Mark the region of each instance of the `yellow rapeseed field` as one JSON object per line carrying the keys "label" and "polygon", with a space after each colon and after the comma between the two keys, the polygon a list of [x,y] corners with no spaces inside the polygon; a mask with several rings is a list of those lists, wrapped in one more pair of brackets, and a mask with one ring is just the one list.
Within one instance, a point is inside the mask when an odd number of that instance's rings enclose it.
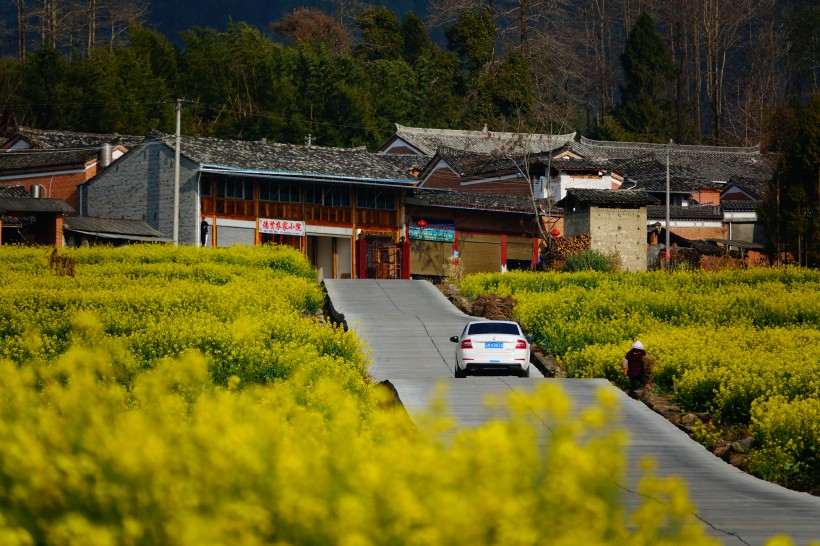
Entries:
{"label": "yellow rapeseed field", "polygon": [[[685,484],[647,474],[641,489],[648,502],[629,515],[622,506],[623,445],[626,439],[603,425],[616,400],[605,395],[579,419],[568,418],[571,401],[546,381],[535,394],[507,402],[513,418],[468,430],[457,430],[440,404],[413,424],[368,377],[366,349],[354,335],[314,318],[324,299],[313,270],[299,253],[284,247],[213,249],[138,246],[122,249],[99,248],[62,251],[67,259],[76,261],[72,276],[49,266],[49,249],[0,247],[0,544],[11,546],[271,545],[531,545],[539,544],[636,545],[711,544],[687,499]],[[548,416],[550,439],[545,449],[535,440],[544,422],[532,423],[532,406]],[[518,460],[520,465],[496,465],[497,460]]]}
{"label": "yellow rapeseed field", "polygon": [[516,297],[515,315],[536,340],[560,361],[570,377],[604,377],[625,387],[626,382],[619,365],[633,340],[640,339],[656,362],[654,386],[661,392],[671,392],[684,410],[710,413],[717,424],[751,426],[757,447],[752,454],[752,473],[799,488],[814,489],[820,487],[820,289],[820,271],[798,268],[772,269],[682,272],[610,273],[539,273],[477,274],[462,280],[461,291],[470,297],[493,292]]}

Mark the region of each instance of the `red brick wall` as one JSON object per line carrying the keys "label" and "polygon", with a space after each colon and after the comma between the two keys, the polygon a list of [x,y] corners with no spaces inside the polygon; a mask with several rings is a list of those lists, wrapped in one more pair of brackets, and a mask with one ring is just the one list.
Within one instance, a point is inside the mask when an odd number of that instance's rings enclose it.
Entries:
{"label": "red brick wall", "polygon": [[422,187],[435,188],[460,189],[460,185],[461,179],[451,171],[445,168],[441,168],[432,172],[428,178],[424,182]]}
{"label": "red brick wall", "polygon": [[700,192],[692,195],[700,205],[720,205],[720,196],[721,192],[718,190],[707,190],[703,189],[699,191]]}
{"label": "red brick wall", "polygon": [[23,185],[27,191],[30,191],[31,186],[35,184],[41,184],[41,197],[56,198],[65,200],[75,211],[75,215],[79,213],[79,205],[78,186],[94,176],[96,172],[96,165],[83,172],[59,175],[28,178],[16,180],[3,180],[0,184],[7,185]]}
{"label": "red brick wall", "polygon": [[671,232],[691,240],[712,239],[710,238],[721,239],[725,239],[725,227],[714,228],[708,227],[671,227]]}

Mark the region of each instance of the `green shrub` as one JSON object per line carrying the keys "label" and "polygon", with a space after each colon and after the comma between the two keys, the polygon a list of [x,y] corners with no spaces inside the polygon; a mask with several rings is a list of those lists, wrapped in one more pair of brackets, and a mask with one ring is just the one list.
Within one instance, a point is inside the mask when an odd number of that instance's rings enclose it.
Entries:
{"label": "green shrub", "polygon": [[589,271],[612,272],[611,261],[605,255],[597,251],[591,250],[586,250],[579,254],[567,256],[562,271],[567,272]]}

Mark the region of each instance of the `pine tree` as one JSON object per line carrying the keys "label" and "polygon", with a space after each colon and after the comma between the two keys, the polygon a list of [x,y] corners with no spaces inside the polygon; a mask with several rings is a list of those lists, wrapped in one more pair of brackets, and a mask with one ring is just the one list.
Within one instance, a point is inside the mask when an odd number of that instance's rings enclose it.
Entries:
{"label": "pine tree", "polygon": [[675,75],[675,66],[668,48],[662,37],[656,32],[652,18],[645,12],[638,17],[635,25],[628,35],[624,52],[620,58],[624,73],[624,84],[620,86],[621,100],[620,106],[616,108],[615,118],[632,139],[639,140],[665,142],[672,133],[674,108],[672,83]]}

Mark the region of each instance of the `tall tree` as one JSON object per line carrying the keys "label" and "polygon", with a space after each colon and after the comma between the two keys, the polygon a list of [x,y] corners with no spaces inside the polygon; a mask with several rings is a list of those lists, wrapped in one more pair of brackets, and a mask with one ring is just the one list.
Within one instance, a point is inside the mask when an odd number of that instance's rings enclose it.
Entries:
{"label": "tall tree", "polygon": [[815,93],[806,104],[798,103],[782,116],[781,123],[787,127],[781,144],[781,161],[774,177],[770,183],[759,213],[766,229],[768,239],[772,249],[779,256],[790,255],[801,265],[820,267],[820,93]]}
{"label": "tall tree", "polygon": [[495,39],[495,23],[489,10],[483,9],[477,12],[463,11],[456,23],[445,28],[444,33],[448,42],[447,46],[449,50],[455,53],[459,61],[460,72],[459,76],[465,91],[469,86],[470,82],[474,80],[487,70],[494,57]]}
{"label": "tall tree", "polygon": [[288,14],[279,21],[270,24],[270,29],[274,34],[284,37],[289,44],[294,45],[301,43],[325,43],[334,53],[340,53],[348,50],[351,44],[351,37],[340,22],[317,10],[308,8],[300,8]]}
{"label": "tall tree", "polygon": [[615,111],[615,116],[625,130],[638,140],[664,142],[672,136],[674,120],[671,114],[674,112],[673,87],[675,68],[671,55],[663,39],[656,31],[652,18],[645,12],[638,17],[635,25],[628,35],[625,51],[620,57],[624,75],[624,82],[620,89],[622,98],[621,104]]}
{"label": "tall tree", "polygon": [[361,42],[355,47],[357,55],[366,60],[385,59],[394,59],[400,57],[403,51],[404,42],[401,30],[401,23],[395,14],[386,7],[377,6],[372,7],[355,17],[355,21],[361,32]]}

